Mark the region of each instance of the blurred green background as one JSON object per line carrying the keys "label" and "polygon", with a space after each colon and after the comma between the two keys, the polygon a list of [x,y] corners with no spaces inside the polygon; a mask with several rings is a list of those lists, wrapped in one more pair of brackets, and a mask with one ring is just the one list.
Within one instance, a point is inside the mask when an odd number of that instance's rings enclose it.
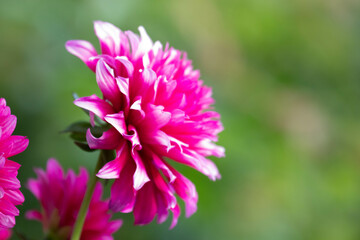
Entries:
{"label": "blurred green background", "polygon": [[[72,92],[77,92],[80,96],[89,95],[97,89],[94,75],[80,60],[66,52],[64,44],[69,39],[86,39],[98,47],[92,24],[94,20],[110,21],[122,29],[136,31],[139,25],[143,25],[152,39],[170,43],[175,48],[187,51],[196,68],[200,69],[206,84],[213,87],[216,110],[221,112],[225,130],[220,136],[220,144],[226,147],[226,159],[214,159],[222,174],[221,181],[212,182],[192,169],[182,167],[181,171],[196,184],[199,195],[198,212],[188,220],[182,215],[176,228],[169,231],[169,221],[161,225],[133,226],[132,214],[115,215],[126,221],[114,239],[161,239],[216,240],[220,239],[273,240],[321,239],[332,240],[360,239],[360,50],[360,2],[356,0],[218,0],[147,1],[143,0],[122,1],[116,0],[63,1],[37,0],[1,0],[0,5],[0,96],[5,98],[18,118],[16,133],[28,136],[30,140],[29,148],[23,153],[13,158],[22,164],[19,175],[24,187],[27,179],[34,176],[33,166],[44,167],[49,157],[56,157],[66,169],[85,166],[92,171],[97,157],[97,153],[84,153],[74,146],[67,136],[58,133],[72,122],[87,119],[79,109],[72,104]],[[26,201],[20,209],[22,214],[17,220],[17,229],[35,239],[43,239],[40,223],[25,221],[23,215],[26,210],[39,206],[27,188],[22,187]]]}

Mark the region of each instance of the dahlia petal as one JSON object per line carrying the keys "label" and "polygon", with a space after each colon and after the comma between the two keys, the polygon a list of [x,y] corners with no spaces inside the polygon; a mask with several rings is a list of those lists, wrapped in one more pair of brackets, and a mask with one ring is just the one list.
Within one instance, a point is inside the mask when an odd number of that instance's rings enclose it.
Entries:
{"label": "dahlia petal", "polygon": [[134,68],[133,64],[128,59],[126,56],[117,56],[115,59],[115,61],[119,61],[125,68],[127,70],[127,74],[129,78],[130,77],[133,76]]}
{"label": "dahlia petal", "polygon": [[197,208],[198,195],[195,187],[193,183],[185,177],[175,170],[170,167],[170,168],[176,174],[177,178],[172,185],[179,196],[179,197],[183,199],[185,203],[186,213],[186,217],[190,217],[192,214],[196,212]]}
{"label": "dahlia petal", "polygon": [[118,109],[120,106],[120,100],[119,96],[120,92],[118,88],[116,80],[114,78],[114,74],[113,69],[112,69],[101,59],[100,59],[97,64],[96,71],[96,78],[98,85],[100,89],[103,94],[104,98],[109,100],[113,104],[114,108]]}
{"label": "dahlia petal", "polygon": [[15,217],[13,216],[6,215],[0,212],[0,228],[10,228],[14,227],[15,223]]}
{"label": "dahlia petal", "polygon": [[116,212],[132,212],[135,201],[135,193],[133,187],[133,175],[135,168],[134,164],[129,163],[125,166],[118,179],[117,177],[114,182],[111,188],[111,197],[109,205],[110,209]]}
{"label": "dahlia petal", "polygon": [[20,182],[17,178],[13,177],[14,178],[10,178],[7,176],[0,176],[0,184],[1,186],[5,186],[5,188],[12,189],[16,189],[21,187]]}
{"label": "dahlia petal", "polygon": [[167,151],[171,149],[171,143],[170,139],[166,133],[160,130],[158,130],[151,132],[147,132],[142,135],[142,141],[148,144],[161,146],[165,148]]}
{"label": "dahlia petal", "polygon": [[19,189],[11,190],[8,189],[5,193],[6,198],[10,200],[14,205],[18,205],[23,203],[25,199],[23,194],[22,193]]}
{"label": "dahlia petal", "polygon": [[204,156],[210,156],[212,155],[218,157],[225,157],[225,151],[224,147],[218,146],[215,144],[209,139],[205,139],[201,141],[200,141],[198,145],[196,147],[199,153],[200,153]]}
{"label": "dahlia petal", "polygon": [[153,185],[150,181],[149,183],[145,184],[142,189],[138,191],[136,200],[134,208],[134,216],[135,220],[134,224],[138,225],[142,225],[150,223],[154,218],[157,211],[156,198],[155,200],[154,189]]}
{"label": "dahlia petal", "polygon": [[0,143],[0,149],[4,152],[6,157],[8,158],[18,154],[24,151],[27,147],[29,143],[29,141],[26,137],[13,135],[8,138],[7,138],[6,142],[10,143],[7,147],[2,144],[4,143]]}
{"label": "dahlia petal", "polygon": [[50,158],[47,163],[47,167],[46,170],[49,176],[52,177],[59,179],[63,178],[64,174],[63,170],[61,166],[55,159],[51,158]]}
{"label": "dahlia petal", "polygon": [[0,128],[1,130],[0,139],[5,139],[9,137],[13,132],[16,126],[17,120],[16,116],[12,115],[8,116],[10,117],[5,118],[4,122],[3,120],[2,122],[0,118]]}
{"label": "dahlia petal", "polygon": [[31,220],[35,220],[42,221],[42,213],[40,211],[34,210],[31,210],[27,211],[25,215],[27,219]]}
{"label": "dahlia petal", "polygon": [[169,184],[165,182],[162,176],[158,170],[150,165],[151,172],[153,183],[154,181],[154,193],[156,201],[158,218],[158,223],[162,223],[163,222],[167,219],[168,215],[168,211],[169,209],[174,207],[177,203],[176,198],[173,193],[172,189],[170,189]]}
{"label": "dahlia petal", "polygon": [[118,112],[120,113],[116,113],[107,115],[104,117],[105,121],[112,125],[121,135],[123,135],[127,133],[127,128],[126,126],[124,112]]}
{"label": "dahlia petal", "polygon": [[10,230],[6,228],[0,228],[0,238],[1,240],[5,240],[10,239],[12,233],[11,230]]}
{"label": "dahlia petal", "polygon": [[177,203],[175,207],[170,209],[173,213],[173,219],[171,224],[170,229],[172,229],[177,225],[178,219],[180,215],[180,208],[178,204]]}
{"label": "dahlia petal", "polygon": [[99,171],[96,175],[96,176],[100,178],[107,179],[119,178],[119,176],[126,163],[129,158],[130,157],[128,152],[127,151],[127,142],[123,141],[121,145],[116,149],[116,158],[113,160],[105,164]]}
{"label": "dahlia petal", "polygon": [[117,27],[110,23],[106,22],[99,21],[95,21],[94,23],[94,27],[95,33],[99,39],[102,53],[114,56],[116,56],[120,55],[121,37],[121,31]]}
{"label": "dahlia petal", "polygon": [[82,97],[75,100],[74,99],[74,104],[79,107],[92,112],[103,120],[104,120],[105,115],[113,113],[113,109],[111,105],[107,102],[101,99],[95,95],[92,95],[88,97]]}
{"label": "dahlia petal", "polygon": [[128,133],[123,135],[124,139],[128,140],[131,144],[132,153],[133,152],[136,150],[139,151],[142,149],[142,145],[140,143],[139,137],[137,131],[135,127],[131,125],[129,125],[128,128]]}
{"label": "dahlia petal", "polygon": [[101,137],[97,138],[93,136],[89,128],[87,131],[86,136],[87,142],[91,150],[92,149],[100,149],[111,150],[117,148],[118,146],[121,142],[121,137],[117,131],[113,128],[112,128],[107,131],[104,132]]}
{"label": "dahlia petal", "polygon": [[111,222],[107,225],[108,230],[106,231],[112,232],[110,233],[115,232],[122,226],[123,222],[122,220],[115,220]]}
{"label": "dahlia petal", "polygon": [[38,181],[34,179],[30,179],[29,181],[28,179],[27,187],[34,195],[36,198],[40,198],[40,194],[41,192],[40,187]]}
{"label": "dahlia petal", "polygon": [[122,155],[105,164],[99,171],[96,175],[98,177],[104,179],[112,179],[119,178],[120,173],[126,162],[126,158]]}
{"label": "dahlia petal", "polygon": [[145,128],[148,132],[154,129],[159,129],[166,125],[170,121],[171,117],[171,113],[169,112],[164,111],[164,107],[162,106],[157,106],[151,104],[147,105],[146,111],[145,109],[146,115],[144,120],[141,124],[141,128]]}
{"label": "dahlia petal", "polygon": [[0,156],[0,168],[2,168],[5,164],[6,160],[4,156],[4,153],[1,153]]}
{"label": "dahlia petal", "polygon": [[92,44],[87,41],[81,40],[71,40],[66,42],[65,47],[69,53],[70,53],[81,59],[90,69],[95,70],[95,66],[91,60],[89,59],[98,55],[95,49]]}
{"label": "dahlia petal", "polygon": [[146,68],[145,68],[142,73],[142,81],[143,79],[142,85],[142,89],[145,93],[147,91],[150,86],[154,84],[154,83],[157,79],[157,75],[156,74],[152,69]]}
{"label": "dahlia petal", "polygon": [[153,44],[152,40],[151,40],[146,31],[144,27],[140,25],[138,29],[140,33],[141,42],[140,40],[139,46],[136,52],[136,55],[139,56],[140,54],[144,54],[146,53],[152,48]]}
{"label": "dahlia petal", "polygon": [[153,163],[157,169],[162,170],[163,173],[170,183],[174,182],[176,178],[176,176],[167,166],[163,161],[163,160],[156,155],[157,154],[152,153],[152,159]]}
{"label": "dahlia petal", "polygon": [[125,35],[126,35],[129,41],[132,52],[132,57],[135,58],[136,54],[140,41],[140,40],[139,36],[130,31],[125,31]]}
{"label": "dahlia petal", "polygon": [[136,165],[136,169],[133,178],[133,182],[134,182],[133,186],[135,190],[137,190],[141,189],[144,185],[146,183],[150,180],[146,172],[146,170],[143,162],[137,151],[133,151],[131,154],[133,158]]}
{"label": "dahlia petal", "polygon": [[142,99],[140,96],[139,98],[135,98],[133,103],[130,107],[130,113],[129,118],[130,118],[132,123],[136,125],[142,121],[145,117],[146,114],[145,113],[141,106]]}
{"label": "dahlia petal", "polygon": [[123,95],[125,99],[125,103],[123,104],[125,107],[126,108],[128,107],[130,102],[129,89],[129,78],[125,78],[117,76],[116,79],[117,85],[120,91]]}
{"label": "dahlia petal", "polygon": [[3,168],[7,170],[10,170],[15,171],[19,169],[21,165],[19,163],[6,159],[6,160],[5,164]]}
{"label": "dahlia petal", "polygon": [[13,203],[6,199],[0,199],[0,212],[6,215],[14,216],[18,216],[19,215],[19,211],[15,206]]}

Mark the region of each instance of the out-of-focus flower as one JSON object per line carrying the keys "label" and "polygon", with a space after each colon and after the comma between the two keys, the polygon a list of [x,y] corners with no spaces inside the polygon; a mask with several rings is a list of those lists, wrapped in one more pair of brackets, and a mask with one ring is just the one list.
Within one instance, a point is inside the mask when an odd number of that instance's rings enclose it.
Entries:
{"label": "out-of-focus flower", "polygon": [[11,231],[8,229],[4,228],[0,228],[0,240],[6,240],[10,239],[11,235]]}
{"label": "out-of-focus flower", "polygon": [[9,158],[24,151],[28,145],[28,139],[23,136],[17,136],[12,134],[16,126],[17,120],[16,116],[11,115],[11,110],[6,104],[6,100],[0,97],[0,228],[12,228],[15,224],[15,216],[19,216],[19,211],[15,206],[24,203],[24,197],[20,190],[20,182],[17,178],[18,170],[21,165],[8,159]]}
{"label": "out-of-focus flower", "polygon": [[95,21],[95,32],[100,41],[102,54],[97,54],[96,50],[89,42],[81,40],[68,41],[65,46],[69,52],[78,57],[92,70],[96,72],[96,80],[104,98],[93,95],[75,100],[77,106],[90,111],[90,122],[95,125],[94,116],[98,117],[111,127],[100,137],[95,137],[89,129],[87,133],[87,141],[90,149],[116,149],[116,158],[108,163],[98,172],[97,176],[106,179],[115,179],[111,192],[110,206],[113,211],[134,212],[135,224],[146,224],[152,221],[157,213],[159,223],[166,220],[170,210],[174,215],[171,228],[176,224],[180,211],[175,194],[184,200],[186,205],[186,216],[192,215],[197,209],[198,196],[194,184],[169,165],[167,158],[192,167],[214,180],[221,177],[214,163],[205,158],[209,156],[224,157],[224,149],[214,144],[218,139],[217,134],[223,130],[219,113],[209,110],[214,102],[211,89],[205,86],[199,78],[199,71],[193,70],[191,61],[187,59],[186,54],[167,45],[164,49],[160,42],[153,43],[143,27],[139,27],[140,36],[130,31],[123,32],[110,23]]}
{"label": "out-of-focus flower", "polygon": [[[82,167],[78,176],[71,170],[64,174],[63,169],[55,159],[48,160],[46,172],[41,169],[35,169],[38,179],[30,179],[28,183],[28,187],[35,196],[40,202],[41,206],[41,211],[34,210],[28,211],[26,215],[28,219],[38,220],[42,222],[45,233],[49,236],[56,236],[56,239],[69,239],[83,199],[85,194],[88,180],[88,172]],[[102,186],[99,182],[95,188],[93,196],[91,200],[81,236],[81,240],[86,240],[113,239],[111,235],[119,229],[122,223],[122,220],[110,221],[111,215],[108,208],[108,201],[101,201],[102,191]]]}

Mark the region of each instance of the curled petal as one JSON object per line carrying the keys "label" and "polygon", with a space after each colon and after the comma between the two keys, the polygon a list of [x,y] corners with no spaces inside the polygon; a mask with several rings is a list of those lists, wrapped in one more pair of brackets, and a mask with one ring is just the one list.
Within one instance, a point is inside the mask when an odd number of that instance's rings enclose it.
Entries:
{"label": "curled petal", "polygon": [[116,149],[121,143],[122,139],[118,132],[113,128],[112,128],[107,131],[103,133],[101,137],[97,138],[93,136],[89,128],[87,131],[86,138],[90,149],[102,149],[109,150]]}
{"label": "curled petal", "polygon": [[146,182],[150,181],[150,180],[148,176],[143,162],[140,156],[137,151],[133,151],[131,154],[133,158],[136,165],[136,169],[133,178],[134,183],[133,186],[135,190],[137,190],[141,189]]}
{"label": "curled petal", "polygon": [[95,71],[95,66],[92,61],[91,58],[97,56],[97,53],[95,49],[92,44],[87,41],[81,40],[71,40],[66,42],[65,46],[68,52],[69,52],[82,60],[88,67],[94,71]]}
{"label": "curled petal", "polygon": [[178,204],[176,204],[175,207],[171,208],[170,210],[172,211],[173,215],[173,219],[171,224],[170,229],[172,229],[177,225],[178,219],[180,215],[180,208]]}
{"label": "curled petal", "polygon": [[126,69],[127,77],[132,77],[134,72],[134,67],[132,63],[128,59],[126,56],[117,56],[115,59],[115,61],[117,61],[121,63],[125,68]]}
{"label": "curled petal", "polygon": [[130,157],[126,149],[127,145],[126,141],[123,141],[122,145],[117,149],[117,157],[113,160],[105,164],[99,171],[96,176],[100,178],[107,179],[114,179],[119,178],[120,174],[126,163]]}
{"label": "curled petal", "polygon": [[110,114],[104,117],[105,121],[112,125],[121,135],[123,135],[127,133],[127,129],[125,121],[125,117],[123,112],[118,112],[120,113]]}
{"label": "curled petal", "polygon": [[113,113],[113,109],[111,105],[107,102],[101,99],[95,95],[92,95],[88,97],[83,97],[79,98],[74,101],[74,104],[79,107],[92,112],[103,120],[106,115],[109,114]]}

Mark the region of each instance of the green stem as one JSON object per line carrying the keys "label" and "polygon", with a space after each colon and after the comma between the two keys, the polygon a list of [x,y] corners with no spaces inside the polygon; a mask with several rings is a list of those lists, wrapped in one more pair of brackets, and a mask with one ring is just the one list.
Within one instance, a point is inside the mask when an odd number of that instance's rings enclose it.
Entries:
{"label": "green stem", "polygon": [[106,152],[103,150],[101,150],[95,170],[95,171],[88,184],[88,186],[81,206],[74,226],[73,231],[71,238],[71,240],[79,240],[81,236],[82,231],[85,220],[91,200],[98,178],[97,179],[96,175],[99,170],[104,164],[106,161]]}

